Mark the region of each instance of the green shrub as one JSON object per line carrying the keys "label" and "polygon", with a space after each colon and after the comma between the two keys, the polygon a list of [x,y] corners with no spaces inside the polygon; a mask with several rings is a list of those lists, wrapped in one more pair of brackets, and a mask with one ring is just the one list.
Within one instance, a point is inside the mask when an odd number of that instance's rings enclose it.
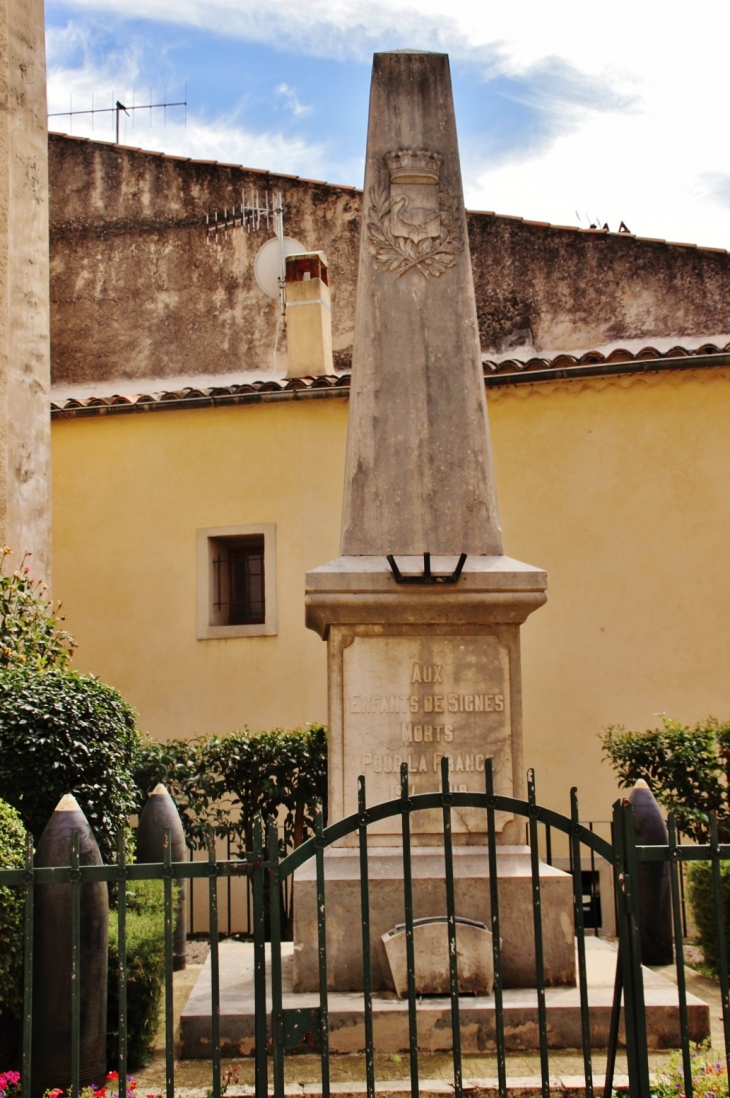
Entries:
{"label": "green shrub", "polygon": [[134,712],[117,691],[92,677],[61,669],[37,671],[26,666],[0,670],[0,787],[37,841],[59,800],[65,793],[73,793],[90,822],[105,862],[114,861],[117,829],[126,826],[128,815],[136,809],[136,797],[132,781],[132,769],[138,742]]}
{"label": "green shrub", "polygon": [[609,726],[602,736],[603,748],[623,787],[633,786],[639,778],[646,780],[657,800],[674,814],[678,829],[698,842],[707,842],[708,833],[707,814],[716,813],[721,841],[730,841],[730,783],[728,779],[730,768],[730,722],[723,723],[712,717],[691,727],[662,716],[662,727],[640,732],[627,731],[623,726]]}
{"label": "green shrub", "polygon": [[319,724],[304,728],[287,731],[280,729],[254,734],[246,730],[221,737],[201,737],[192,741],[171,741],[161,744],[148,740],[142,742],[134,771],[140,807],[157,782],[162,781],[175,800],[180,812],[189,845],[200,848],[204,846],[208,832],[212,830],[220,837],[228,837],[242,850],[250,849],[253,819],[259,814],[277,819],[284,825],[283,849],[297,847],[313,829],[316,801],[326,804],[327,784],[327,731]]}
{"label": "green shrub", "polygon": [[[126,930],[127,968],[128,1068],[133,1071],[150,1061],[159,1023],[164,987],[164,898],[162,881],[135,881],[129,885]],[[107,1018],[107,1063],[118,1067],[118,976],[119,956],[117,913],[111,913],[109,927],[108,1009]]]}
{"label": "green shrub", "polygon": [[[19,1057],[20,1020],[22,1015],[23,959],[23,931],[24,893],[21,888],[4,886],[0,888],[0,1065],[12,1067]],[[4,801],[0,800],[0,868],[20,867],[24,864],[25,842],[25,831],[18,813]]]}
{"label": "green shrub", "polygon": [[73,654],[75,643],[71,635],[60,626],[63,619],[58,617],[59,603],[55,609],[46,594],[48,588],[42,579],[31,579],[30,553],[25,554],[19,568],[12,572],[6,571],[6,564],[12,551],[8,546],[0,551],[0,667],[21,664],[40,670],[51,667],[64,667]]}
{"label": "green shrub", "polygon": [[[718,958],[712,865],[710,862],[694,861],[688,865],[688,895],[696,928],[695,943],[701,947],[705,963],[712,972],[718,973]],[[730,958],[730,862],[720,861],[720,866],[722,897],[727,954]]]}

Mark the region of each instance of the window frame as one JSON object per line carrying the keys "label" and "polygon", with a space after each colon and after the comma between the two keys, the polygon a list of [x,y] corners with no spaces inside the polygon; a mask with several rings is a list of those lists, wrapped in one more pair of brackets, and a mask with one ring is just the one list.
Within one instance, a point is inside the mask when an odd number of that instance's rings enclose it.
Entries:
{"label": "window frame", "polygon": [[[273,522],[253,525],[233,525],[198,529],[196,533],[197,543],[197,639],[204,640],[276,635],[278,630],[276,588],[276,526]],[[245,539],[263,535],[264,545],[264,587],[265,617],[263,622],[244,624],[215,624],[217,612],[214,607],[217,597],[214,559],[225,541],[239,543]]]}

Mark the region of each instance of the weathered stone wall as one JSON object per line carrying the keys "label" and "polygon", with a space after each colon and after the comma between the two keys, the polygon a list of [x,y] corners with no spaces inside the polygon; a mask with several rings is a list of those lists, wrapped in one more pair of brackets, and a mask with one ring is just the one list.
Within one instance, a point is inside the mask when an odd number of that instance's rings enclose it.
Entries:
{"label": "weathered stone wall", "polygon": [[264,296],[254,282],[253,263],[258,247],[273,235],[273,227],[250,233],[238,229],[207,243],[205,216],[241,204],[241,191],[284,192],[286,234],[328,253],[333,285],[333,341],[335,351],[351,346],[360,198],[356,191],[212,163],[187,161],[52,135],[50,139],[52,336],[54,383],[117,379],[219,375],[274,366],[274,345],[279,313],[278,303]]}
{"label": "weathered stone wall", "polygon": [[50,395],[48,208],[48,180],[44,16],[43,0],[4,0],[0,5],[0,303],[0,542],[12,546],[17,558],[28,550],[34,554],[35,576],[50,579]]}
{"label": "weathered stone wall", "polygon": [[[286,233],[328,254],[333,301],[333,342],[336,365],[347,368],[352,340],[361,194],[356,190],[214,163],[188,161],[90,141],[50,135],[52,349],[54,382],[63,385],[130,379],[211,377],[251,370],[273,370],[278,306],[260,293],[253,279],[253,258],[270,232],[219,234],[220,243],[206,244],[205,216],[241,203],[241,190],[283,191]],[[620,235],[551,226],[492,214],[472,213],[469,226],[483,352],[503,354],[519,346],[521,355],[585,349],[623,340],[683,339],[730,333],[730,256],[722,250],[702,249]]]}

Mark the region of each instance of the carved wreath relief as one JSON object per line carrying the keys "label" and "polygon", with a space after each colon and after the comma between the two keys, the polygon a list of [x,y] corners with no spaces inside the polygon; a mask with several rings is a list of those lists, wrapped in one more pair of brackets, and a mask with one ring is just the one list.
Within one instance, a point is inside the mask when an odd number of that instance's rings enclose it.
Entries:
{"label": "carved wreath relief", "polygon": [[385,271],[394,271],[398,278],[413,268],[425,276],[438,276],[453,265],[464,244],[461,228],[458,198],[440,186],[439,181],[443,158],[440,154],[421,149],[403,149],[385,154],[384,158],[389,174],[389,185],[378,184],[370,189],[370,205],[367,224],[371,248],[378,266]]}

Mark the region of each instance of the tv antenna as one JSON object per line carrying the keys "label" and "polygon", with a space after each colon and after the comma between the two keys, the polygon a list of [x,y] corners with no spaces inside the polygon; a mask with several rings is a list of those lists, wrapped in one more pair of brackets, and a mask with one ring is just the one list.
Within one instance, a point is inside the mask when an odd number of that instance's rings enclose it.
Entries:
{"label": "tv antenna", "polygon": [[134,101],[135,95],[134,91],[131,105],[126,105],[112,95],[113,106],[105,108],[96,108],[93,104],[93,92],[91,109],[81,110],[73,110],[71,96],[69,110],[49,113],[47,117],[67,117],[71,118],[82,115],[92,115],[92,129],[94,115],[111,113],[115,115],[115,143],[120,144],[120,120],[123,113],[129,117],[133,117],[133,112],[141,110],[150,110],[150,126],[152,119],[152,110],[163,109],[166,125],[166,112],[168,108],[185,107],[185,123],[187,115],[187,88],[185,84],[185,99],[181,101],[167,101],[165,88],[163,102],[152,102],[152,89],[150,88],[149,102],[145,104],[136,104]]}
{"label": "tv antenna", "polygon": [[259,196],[259,191],[252,188],[247,195],[244,188],[241,192],[241,207],[225,208],[223,212],[217,211],[211,215],[206,215],[206,242],[210,243],[211,238],[217,241],[219,232],[224,234],[238,227],[248,232],[259,231],[263,228],[270,229],[276,206],[281,204],[281,195],[277,193],[271,203],[268,190],[263,192],[263,196]]}

